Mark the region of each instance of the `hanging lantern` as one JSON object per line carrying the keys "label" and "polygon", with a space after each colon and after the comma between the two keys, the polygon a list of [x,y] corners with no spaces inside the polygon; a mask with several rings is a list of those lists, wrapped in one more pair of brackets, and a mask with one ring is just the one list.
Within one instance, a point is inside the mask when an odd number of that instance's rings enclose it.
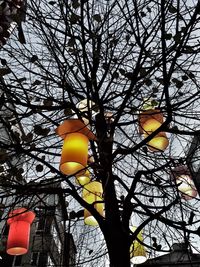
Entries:
{"label": "hanging lantern", "polygon": [[[153,152],[156,152],[163,151],[168,147],[169,143],[169,141],[167,137],[165,132],[160,132],[147,143],[148,149]],[[144,138],[145,138],[149,135],[144,134]]]}
{"label": "hanging lantern", "polygon": [[90,128],[89,119],[89,113],[91,116],[91,118],[95,116],[99,111],[97,108],[97,106],[93,101],[86,99],[84,99],[82,100],[76,104],[76,106],[80,111],[82,113],[81,118],[86,126],[89,128]]}
{"label": "hanging lantern", "polygon": [[[83,191],[83,198],[88,204],[92,204],[94,203],[94,207],[98,212],[100,215],[104,216],[104,205],[102,196],[103,192],[102,185],[100,182],[94,181],[85,185]],[[89,225],[94,226],[98,225],[98,222],[96,220],[87,209],[84,209],[84,218],[85,224]],[[100,201],[99,203],[95,203],[95,202]]]}
{"label": "hanging lantern", "polygon": [[[145,138],[147,137],[161,126],[163,122],[163,115],[160,111],[159,109],[150,109],[143,112],[139,115],[139,131],[144,137]],[[148,149],[155,152],[158,151],[163,151],[168,147],[169,143],[168,139],[165,132],[160,132],[147,143]]]}
{"label": "hanging lantern", "polygon": [[89,139],[94,140],[96,139],[94,134],[90,131],[82,121],[78,119],[73,119],[69,120],[65,120],[56,130],[56,133],[65,140],[64,141],[62,151],[60,165],[60,170],[63,174],[68,175],[72,175],[77,173],[85,168],[86,168],[88,159],[88,143]]}
{"label": "hanging lantern", "polygon": [[77,103],[76,107],[81,111],[79,112],[88,113],[90,111],[92,116],[94,116],[100,111],[97,109],[97,105],[92,101],[87,99],[84,99],[82,100],[78,103]]}
{"label": "hanging lantern", "polygon": [[176,167],[176,168],[172,170],[172,173],[177,185],[178,189],[181,194],[182,198],[183,198],[186,200],[190,200],[196,197],[197,195],[197,190],[191,176],[190,172],[188,168],[184,166],[179,166],[181,167]]}
{"label": "hanging lantern", "polygon": [[11,255],[22,255],[27,253],[29,245],[30,230],[30,226],[32,223],[35,217],[35,213],[31,211],[26,211],[28,210],[24,208],[20,208],[13,211],[9,214],[9,218],[7,221],[8,225],[10,225],[7,243],[7,253]]}
{"label": "hanging lantern", "polygon": [[82,186],[84,186],[84,185],[89,183],[91,179],[90,177],[90,173],[88,169],[84,172],[82,174],[81,172],[76,175],[76,183]]}
{"label": "hanging lantern", "polygon": [[[143,242],[142,230],[138,233],[137,238],[130,247],[130,258],[132,263],[135,264],[141,264],[145,262],[147,260],[145,248],[144,247],[139,241]],[[134,226],[132,227],[131,228],[132,232],[133,232],[138,228]]]}

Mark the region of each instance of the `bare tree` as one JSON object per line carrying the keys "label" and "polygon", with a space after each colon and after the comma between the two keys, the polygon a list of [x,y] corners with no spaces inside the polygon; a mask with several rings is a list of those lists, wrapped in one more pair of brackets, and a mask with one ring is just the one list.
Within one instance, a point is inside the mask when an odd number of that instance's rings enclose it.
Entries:
{"label": "bare tree", "polygon": [[[175,240],[181,240],[193,246],[192,238],[199,235],[199,195],[191,200],[184,200],[171,174],[173,169],[181,165],[186,166],[187,152],[192,139],[200,134],[199,117],[200,93],[199,88],[199,49],[200,1],[182,0],[159,1],[111,0],[107,1],[79,0],[52,1],[36,0],[27,2],[26,21],[23,25],[24,39],[20,44],[17,29],[11,36],[1,50],[2,100],[2,110],[9,110],[9,119],[1,112],[1,125],[10,133],[11,141],[0,140],[2,162],[10,161],[10,167],[1,171],[2,198],[12,189],[14,207],[16,198],[20,201],[29,194],[36,194],[40,192],[60,194],[69,201],[69,209],[77,211],[71,213],[71,232],[79,237],[79,244],[82,248],[81,253],[88,252],[81,255],[77,266],[89,266],[89,262],[98,266],[105,266],[101,259],[108,253],[111,267],[130,267],[130,247],[140,230],[144,228],[144,243],[148,251],[167,251]],[[75,116],[81,120],[86,118],[97,140],[90,140],[90,153],[94,159],[88,166],[93,180],[101,181],[103,188],[103,199],[105,206],[105,217],[100,216],[93,206],[85,202],[82,197],[82,187],[75,183],[73,175],[67,177],[59,171],[60,154],[63,141],[56,135],[55,130],[63,121]],[[155,107],[164,116],[164,120],[156,130],[149,130],[146,135],[142,132],[139,117],[146,107]],[[100,224],[98,229],[84,226],[82,217],[77,219],[77,212],[86,207]],[[165,133],[169,143],[168,148],[164,151],[153,149],[150,142],[161,133]],[[84,111],[78,108],[77,103],[87,98],[88,110]],[[140,223],[134,233],[129,228],[135,217],[139,218]],[[18,164],[12,159],[17,157],[23,160],[23,168]],[[14,124],[22,125],[21,136],[15,129]],[[45,187],[57,183],[61,185],[57,190]],[[106,244],[106,248],[101,250],[99,244]],[[97,244],[89,249],[89,242]],[[68,207],[63,204],[63,215]],[[90,101],[95,105],[90,107]],[[103,233],[103,240],[99,230]],[[99,237],[93,234],[98,233]]]}

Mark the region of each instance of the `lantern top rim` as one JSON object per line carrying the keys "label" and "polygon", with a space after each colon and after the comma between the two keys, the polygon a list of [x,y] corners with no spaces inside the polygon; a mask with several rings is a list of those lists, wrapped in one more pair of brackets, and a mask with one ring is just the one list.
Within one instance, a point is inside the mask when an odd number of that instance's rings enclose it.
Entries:
{"label": "lantern top rim", "polygon": [[181,165],[177,166],[172,169],[171,170],[171,175],[172,179],[178,179],[176,178],[182,175],[186,175],[190,177],[191,180],[192,178],[192,176],[190,171],[188,167],[184,165]]}
{"label": "lantern top rim", "polygon": [[140,256],[134,256],[131,258],[131,262],[134,264],[141,264],[147,261],[147,257],[142,255]]}
{"label": "lantern top rim", "polygon": [[138,119],[139,123],[139,133],[142,134],[144,133],[144,129],[143,128],[145,123],[148,123],[148,121],[156,121],[161,124],[162,124],[164,120],[163,119],[163,114],[160,109],[148,109],[150,110],[145,110],[140,112],[139,115]]}
{"label": "lantern top rim", "polygon": [[9,213],[9,217],[7,221],[8,226],[9,225],[14,222],[17,221],[26,221],[30,223],[31,224],[35,218],[36,214],[32,211],[29,210],[25,208],[19,208],[14,210]]}
{"label": "lantern top rim", "polygon": [[62,124],[56,128],[56,134],[57,134],[63,139],[65,139],[66,135],[72,133],[81,133],[87,137],[88,139],[92,140],[96,140],[96,137],[88,127],[79,119],[67,119],[69,120],[64,120]]}
{"label": "lantern top rim", "polygon": [[98,111],[97,113],[94,109],[96,105],[97,107],[96,103],[91,100],[88,99],[84,99],[80,101],[76,104],[76,107],[82,112],[88,112],[88,110],[91,110],[91,113],[94,115],[98,113]]}

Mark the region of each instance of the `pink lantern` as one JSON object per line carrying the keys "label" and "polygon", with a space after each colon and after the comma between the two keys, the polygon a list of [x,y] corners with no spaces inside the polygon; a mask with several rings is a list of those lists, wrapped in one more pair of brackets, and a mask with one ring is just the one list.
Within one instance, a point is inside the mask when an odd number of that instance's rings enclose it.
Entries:
{"label": "pink lantern", "polygon": [[197,190],[194,183],[192,179],[192,177],[188,168],[184,166],[179,166],[181,167],[176,167],[176,168],[172,170],[172,173],[179,191],[181,194],[182,198],[186,200],[190,200],[196,197],[197,195]]}

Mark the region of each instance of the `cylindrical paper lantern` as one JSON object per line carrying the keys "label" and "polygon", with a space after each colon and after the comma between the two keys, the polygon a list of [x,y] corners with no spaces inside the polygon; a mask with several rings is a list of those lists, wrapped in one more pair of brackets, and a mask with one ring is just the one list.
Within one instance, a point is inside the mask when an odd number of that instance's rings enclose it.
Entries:
{"label": "cylindrical paper lantern", "polygon": [[88,138],[84,135],[81,133],[69,133],[65,138],[62,150],[60,166],[60,171],[66,175],[70,175],[74,174],[79,171],[83,170],[87,165],[88,155]]}
{"label": "cylindrical paper lantern", "polygon": [[[158,108],[154,110],[152,109],[142,112],[139,116],[139,132],[144,135],[144,139],[145,138],[156,130],[162,125],[163,121],[163,115]],[[163,151],[168,147],[169,143],[168,139],[165,132],[160,132],[147,143],[148,149],[154,152],[161,151]]]}
{"label": "cylindrical paper lantern", "polygon": [[[99,111],[95,109],[97,109],[97,105],[92,101],[88,99],[84,99],[82,100],[76,104],[77,109],[79,109],[82,114],[80,114],[81,116],[81,118],[85,125],[89,128],[90,128],[90,121],[89,116],[92,119]],[[76,114],[75,116],[77,116]]]}
{"label": "cylindrical paper lantern", "polygon": [[87,170],[83,173],[81,173],[81,172],[76,175],[76,183],[80,185],[84,186],[84,185],[89,183],[91,179],[90,178],[90,174],[89,170]]}
{"label": "cylindrical paper lantern", "polygon": [[144,135],[145,133],[150,134],[154,131],[158,129],[161,125],[163,123],[161,123],[155,119],[151,118],[150,118],[144,122],[142,126],[143,131]]}
{"label": "cylindrical paper lantern", "polygon": [[144,111],[143,112],[139,114],[139,131],[141,134],[146,133],[144,132],[149,130],[148,129],[144,127],[148,127],[149,122],[148,124],[149,119],[151,125],[155,124],[154,128],[152,128],[152,131],[155,131],[163,122],[163,115],[159,109],[152,109]]}
{"label": "cylindrical paper lantern", "polygon": [[11,212],[9,215],[10,218],[7,221],[8,225],[10,225],[7,243],[7,253],[11,255],[19,255],[26,254],[28,250],[29,244],[30,230],[30,226],[32,223],[35,217],[35,213],[31,211],[26,211],[28,210],[24,208],[20,208]]}
{"label": "cylindrical paper lantern", "polygon": [[95,111],[95,107],[97,107],[97,105],[92,101],[87,99],[83,99],[85,100],[81,100],[79,103],[78,102],[76,106],[80,111],[81,112],[88,114],[90,112],[92,116],[94,116],[100,111],[96,110],[98,111]]}
{"label": "cylindrical paper lantern", "polygon": [[[137,238],[139,240],[135,240],[131,246],[130,249],[130,258],[132,263],[135,264],[139,264],[143,263],[147,260],[145,248],[144,247],[139,241],[143,242],[142,230],[138,233]],[[134,225],[133,227],[131,227],[132,232],[133,232],[137,229]]]}
{"label": "cylindrical paper lantern", "polygon": [[[169,141],[165,133],[166,132],[161,132],[158,134],[150,140],[147,144],[149,150],[155,152],[159,151],[163,151],[168,147],[169,143]],[[145,138],[148,136],[144,135]]]}
{"label": "cylindrical paper lantern", "polygon": [[192,178],[191,174],[189,170],[186,166],[178,166],[172,170],[172,177],[175,181],[177,185],[178,189],[181,194],[181,197],[186,200],[190,200],[196,197],[197,195],[197,190],[193,181]]}
{"label": "cylindrical paper lantern", "polygon": [[197,196],[197,191],[195,186],[193,180],[192,180],[190,175],[183,174],[181,175],[176,177],[176,183],[178,186],[178,190],[182,193],[182,197],[186,199],[187,200],[189,200]]}
{"label": "cylindrical paper lantern", "polygon": [[195,198],[197,195],[197,191],[193,181],[191,178],[191,176],[183,174],[177,177],[176,178],[176,183],[178,186],[178,190],[182,193],[182,197],[187,200],[189,200]]}
{"label": "cylindrical paper lantern", "polygon": [[73,120],[67,120],[62,123],[56,130],[56,133],[64,139],[64,142],[62,150],[60,166],[60,170],[63,174],[68,175],[72,175],[77,174],[80,170],[80,172],[85,171],[82,169],[86,168],[88,159],[88,143],[89,139],[94,140],[96,139],[95,135],[91,132],[81,120],[75,119],[71,119]]}
{"label": "cylindrical paper lantern", "polygon": [[[102,185],[100,182],[94,181],[85,185],[83,191],[83,198],[87,203],[92,204],[94,203],[94,207],[98,212],[100,215],[104,216],[104,205],[102,196],[103,192]],[[84,211],[84,218],[85,224],[94,226],[98,225],[98,222],[96,220],[86,208]],[[100,203],[95,203],[96,202],[96,201],[100,201]]]}

